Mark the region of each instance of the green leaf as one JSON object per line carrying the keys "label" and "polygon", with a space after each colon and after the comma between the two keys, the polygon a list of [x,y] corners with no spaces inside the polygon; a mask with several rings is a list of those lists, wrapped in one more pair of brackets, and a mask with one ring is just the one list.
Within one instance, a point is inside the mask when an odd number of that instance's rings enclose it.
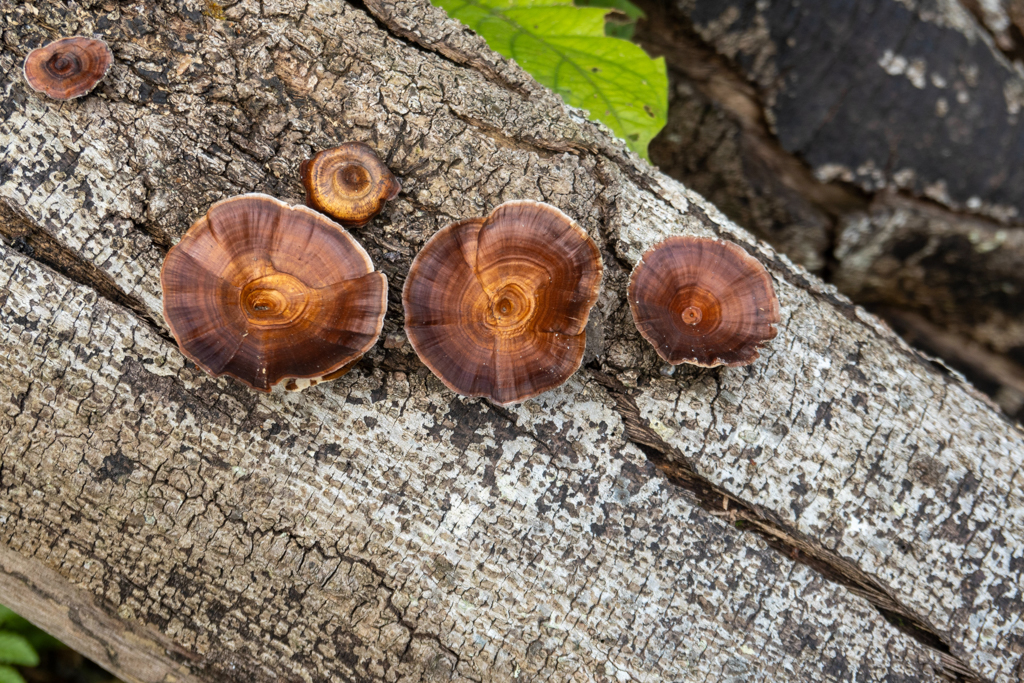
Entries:
{"label": "green leaf", "polygon": [[646,16],[640,8],[628,0],[575,0],[575,5],[583,7],[601,7],[616,11],[606,13],[605,35],[626,39],[631,39],[634,33],[637,20]]}
{"label": "green leaf", "polygon": [[0,631],[4,631],[16,633],[24,637],[37,652],[48,650],[67,648],[64,644],[32,624],[5,606],[0,605]]}
{"label": "green leaf", "polygon": [[0,665],[0,683],[26,683],[23,677],[13,668],[8,666]]}
{"label": "green leaf", "polygon": [[33,626],[31,630],[22,634],[37,653],[61,649],[67,649],[66,645],[56,638],[45,632]]}
{"label": "green leaf", "polygon": [[630,148],[646,158],[648,143],[666,123],[668,81],[663,58],[651,59],[637,44],[604,35],[605,9],[574,7],[571,0],[431,0],[484,38],[492,49],[515,60],[541,83],[560,94],[569,105],[588,110],[593,118],[605,124],[617,135],[626,140]]}
{"label": "green leaf", "polygon": [[39,657],[27,640],[21,635],[5,631],[0,631],[0,664],[10,664],[33,667],[39,665]]}

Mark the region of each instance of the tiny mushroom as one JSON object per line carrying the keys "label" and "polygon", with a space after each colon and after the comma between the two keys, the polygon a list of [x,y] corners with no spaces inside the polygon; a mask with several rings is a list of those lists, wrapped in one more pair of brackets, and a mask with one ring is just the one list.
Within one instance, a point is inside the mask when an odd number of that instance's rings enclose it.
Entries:
{"label": "tiny mushroom", "polygon": [[78,36],[60,39],[30,52],[25,59],[24,68],[25,77],[30,87],[54,99],[67,100],[86,95],[104,78],[113,61],[113,56],[109,47],[104,41]]}
{"label": "tiny mushroom", "polygon": [[628,291],[629,302],[634,321],[642,336],[652,344],[660,357],[671,364],[689,363],[706,367],[747,365],[757,359],[762,343],[775,337],[780,316],[779,307],[770,276],[761,263],[734,243],[692,236],[678,236],[668,238],[646,252],[632,273]]}
{"label": "tiny mushroom", "polygon": [[595,304],[603,270],[598,247],[582,228],[555,207],[534,201],[513,201],[500,205],[485,218],[459,221],[435,233],[414,259],[403,292],[406,335],[417,354],[442,382],[457,393],[470,396],[484,396],[499,404],[517,403],[563,384],[580,366],[586,345],[585,329],[591,307]]}
{"label": "tiny mushroom", "polygon": [[265,194],[247,194],[219,201],[191,226],[179,243],[170,250],[160,271],[165,318],[184,355],[215,376],[230,375],[263,392],[284,380],[291,391],[340,376],[374,345],[381,331],[386,307],[386,276],[375,270],[367,253],[341,226],[306,207],[292,207]]}
{"label": "tiny mushroom", "polygon": [[368,145],[358,142],[348,142],[338,147],[320,152],[300,164],[300,170],[307,195],[307,205],[330,216],[347,227],[358,227],[367,223],[382,210],[386,201],[394,199],[401,190],[401,185],[388,168]]}

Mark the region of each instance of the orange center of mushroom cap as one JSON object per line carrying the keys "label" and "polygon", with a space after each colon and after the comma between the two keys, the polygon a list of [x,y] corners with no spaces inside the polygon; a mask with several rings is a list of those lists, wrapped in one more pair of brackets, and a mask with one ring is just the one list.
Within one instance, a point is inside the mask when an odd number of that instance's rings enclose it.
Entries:
{"label": "orange center of mushroom cap", "polygon": [[676,314],[684,326],[680,330],[690,335],[708,335],[720,326],[722,316],[721,304],[718,298],[711,292],[706,289],[693,285],[689,285],[678,289],[670,307]]}
{"label": "orange center of mushroom cap", "polygon": [[508,283],[498,289],[490,299],[490,314],[487,319],[488,324],[495,328],[497,333],[503,336],[511,336],[517,334],[529,323],[533,316],[535,307],[536,296],[529,294],[519,283]]}
{"label": "orange center of mushroom cap", "polygon": [[701,322],[703,315],[700,309],[693,306],[689,306],[682,311],[682,318],[683,322],[689,325],[695,325]]}
{"label": "orange center of mushroom cap", "polygon": [[73,52],[57,51],[44,63],[44,67],[47,73],[55,78],[65,78],[75,74],[83,69],[80,58]]}
{"label": "orange center of mushroom cap", "polygon": [[242,288],[240,296],[240,303],[246,317],[250,323],[262,327],[276,327],[290,324],[302,314],[309,302],[310,290],[300,279],[285,273],[277,272],[251,281]]}
{"label": "orange center of mushroom cap", "polygon": [[356,163],[345,163],[337,172],[335,176],[335,188],[338,193],[344,196],[353,198],[360,197],[368,192],[372,185],[372,178],[370,173],[363,165]]}

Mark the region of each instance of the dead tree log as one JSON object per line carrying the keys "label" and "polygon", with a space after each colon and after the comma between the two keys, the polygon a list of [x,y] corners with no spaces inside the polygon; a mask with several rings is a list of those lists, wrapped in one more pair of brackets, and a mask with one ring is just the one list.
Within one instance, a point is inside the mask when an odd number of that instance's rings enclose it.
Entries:
{"label": "dead tree log", "polygon": [[[736,227],[704,199],[642,163],[619,143],[426,2],[243,0],[231,5],[163,0],[30,5],[1,1],[0,103],[0,407],[0,599],[130,681],[583,680],[1012,681],[1024,672],[1022,615],[1024,436],[969,387],[919,356],[879,322]],[[367,141],[385,157],[404,185],[402,196],[357,235],[389,279],[391,300],[382,341],[346,378],[301,393],[257,395],[236,382],[208,377],[180,356],[160,317],[159,268],[164,252],[215,199],[249,190],[299,200],[298,162],[347,138]],[[605,259],[605,284],[589,330],[587,365],[562,388],[509,409],[454,396],[418,361],[402,334],[399,292],[414,252],[441,226],[517,197],[548,200],[575,218],[600,243]],[[632,326],[624,294],[629,270],[646,246],[679,232],[732,238],[765,263],[775,280],[783,317],[780,334],[757,364],[740,370],[664,367]],[[96,95],[61,105],[29,92],[18,71],[26,52],[56,35],[102,34],[113,46],[116,66]]]}

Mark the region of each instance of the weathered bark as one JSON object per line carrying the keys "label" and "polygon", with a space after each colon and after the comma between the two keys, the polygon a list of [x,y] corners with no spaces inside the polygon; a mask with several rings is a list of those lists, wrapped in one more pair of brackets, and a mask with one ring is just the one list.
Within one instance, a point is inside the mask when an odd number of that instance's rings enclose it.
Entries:
{"label": "weathered bark", "polygon": [[[1023,435],[956,378],[941,374],[874,319],[749,237],[700,197],[658,173],[425,2],[367,2],[369,12],[338,2],[242,1],[229,7],[146,0],[129,4],[1,5],[1,228],[9,238],[0,249],[0,534],[3,601],[49,624],[60,620],[40,599],[96,611],[95,629],[110,630],[99,663],[136,680],[613,680],[1012,680],[1022,672]],[[160,321],[159,265],[164,251],[215,198],[250,190],[298,199],[297,165],[310,152],[346,139],[366,140],[380,151],[403,182],[403,194],[357,236],[389,279],[391,301],[382,342],[344,379],[298,394],[255,395],[236,382],[208,377],[179,355]],[[588,365],[562,388],[510,409],[452,396],[416,358],[401,332],[400,286],[416,248],[444,224],[516,198],[544,199],[575,217],[603,248],[607,274],[589,332]],[[677,231],[728,237],[762,260],[774,276],[784,315],[779,335],[757,364],[740,370],[664,367],[632,326],[624,296],[628,270],[647,246]],[[101,33],[111,42],[118,63],[97,95],[64,105],[29,93],[17,72],[21,58],[51,33]],[[917,625],[916,638],[895,628],[876,607],[895,621]],[[68,641],[88,645],[86,633],[67,626]],[[150,663],[130,671],[129,652]]]}
{"label": "weathered bark", "polygon": [[977,18],[992,34],[996,44],[1009,58],[1016,60],[1024,56],[1024,0],[962,0],[964,6],[974,14]]}
{"label": "weathered bark", "polygon": [[866,212],[846,214],[840,222],[836,253],[839,262],[833,274],[836,286],[865,304],[893,306],[919,313],[951,333],[977,340],[999,353],[1024,357],[1024,232],[979,219],[959,217],[951,221],[949,213],[920,202],[883,194],[877,197]]}
{"label": "weathered bark", "polygon": [[838,0],[816,4],[813,11],[804,10],[796,0],[760,4],[754,0],[680,0],[699,35],[738,65],[763,93],[769,119],[782,147],[806,160],[820,179],[842,179],[869,191],[902,189],[954,208],[969,210],[1007,221],[1020,216],[1024,198],[1024,170],[1019,163],[1024,125],[1019,116],[1024,99],[1024,79],[992,44],[987,34],[955,0],[882,0],[873,3]]}

